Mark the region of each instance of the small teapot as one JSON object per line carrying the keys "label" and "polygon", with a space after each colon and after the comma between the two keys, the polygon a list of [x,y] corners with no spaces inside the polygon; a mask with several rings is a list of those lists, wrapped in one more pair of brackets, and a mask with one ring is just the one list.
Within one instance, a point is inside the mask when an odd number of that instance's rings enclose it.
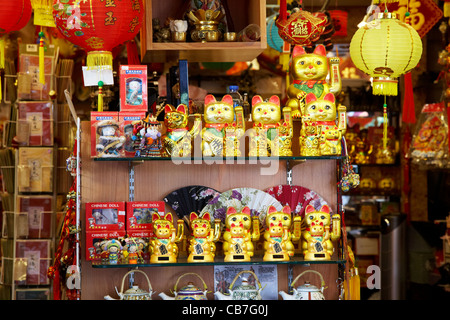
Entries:
{"label": "small teapot", "polygon": [[[174,288],[174,293],[175,297],[170,297],[164,293],[160,293],[159,296],[164,300],[207,300],[206,294],[207,292],[207,288],[206,284],[202,278],[196,273],[185,273],[178,278]],[[202,281],[204,289],[203,291],[199,288],[195,286],[192,282],[188,282],[188,284],[177,291],[178,284],[181,278],[188,275],[194,275],[198,277]]]}
{"label": "small teapot", "polygon": [[[219,300],[262,300],[261,296],[260,294],[263,288],[255,273],[249,270],[244,270],[239,272],[234,279],[231,284],[228,290],[231,294],[224,294],[218,291],[214,293],[215,297]],[[247,279],[243,277],[241,285],[236,287],[233,289],[234,285],[239,276],[244,273],[249,273],[254,276],[259,288],[249,284]]]}
{"label": "small teapot", "polygon": [[[142,271],[137,269],[129,271],[125,274],[122,280],[121,290],[119,293],[116,286],[116,291],[118,295],[121,298],[118,300],[151,300],[151,296],[153,293],[151,285],[149,279],[146,274]],[[129,289],[124,292],[123,291],[125,278],[129,275],[129,274],[137,272],[142,273],[145,277],[147,281],[149,289],[149,292],[146,291],[140,288],[136,285],[134,285]],[[103,297],[106,300],[117,300],[108,295]]]}
{"label": "small teapot", "polygon": [[306,270],[296,277],[290,286],[294,286],[295,282],[302,276],[306,273],[310,272],[318,274],[321,280],[321,287],[320,289],[315,286],[310,284],[309,282],[305,282],[305,284],[297,288],[293,288],[294,294],[292,295],[288,294],[284,291],[280,291],[279,294],[282,296],[283,300],[325,300],[323,293],[324,288],[325,290],[325,285],[324,280],[321,274],[314,270]]}

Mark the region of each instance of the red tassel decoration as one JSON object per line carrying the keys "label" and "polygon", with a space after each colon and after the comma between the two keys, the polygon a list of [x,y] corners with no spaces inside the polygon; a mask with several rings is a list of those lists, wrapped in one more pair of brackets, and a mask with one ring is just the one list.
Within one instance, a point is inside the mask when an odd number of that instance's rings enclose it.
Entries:
{"label": "red tassel decoration", "polygon": [[128,65],[140,65],[141,63],[138,54],[138,50],[136,42],[133,40],[129,40],[131,41],[127,41],[126,46],[127,51]]}
{"label": "red tassel decoration", "polygon": [[402,120],[403,122],[412,124],[416,123],[415,110],[412,82],[411,72],[409,72],[404,75],[405,88],[404,100],[402,116]]}

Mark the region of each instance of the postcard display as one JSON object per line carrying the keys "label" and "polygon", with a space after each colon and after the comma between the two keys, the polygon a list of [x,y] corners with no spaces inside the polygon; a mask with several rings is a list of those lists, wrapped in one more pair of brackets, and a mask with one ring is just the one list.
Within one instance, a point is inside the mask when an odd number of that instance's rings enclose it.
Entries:
{"label": "postcard display", "polygon": [[54,182],[56,151],[54,143],[54,112],[55,70],[54,50],[50,46],[46,51],[44,62],[45,83],[41,83],[39,79],[39,68],[38,45],[32,44],[20,45],[17,95],[18,99],[15,103],[16,119],[16,138],[18,146],[15,156],[16,168],[15,190],[13,211],[3,211],[2,241],[2,258],[1,283],[6,286],[11,286],[11,300],[20,300],[37,299],[44,300],[51,299],[50,281],[47,275],[47,271],[52,262],[52,256],[56,215],[55,210],[55,190]]}

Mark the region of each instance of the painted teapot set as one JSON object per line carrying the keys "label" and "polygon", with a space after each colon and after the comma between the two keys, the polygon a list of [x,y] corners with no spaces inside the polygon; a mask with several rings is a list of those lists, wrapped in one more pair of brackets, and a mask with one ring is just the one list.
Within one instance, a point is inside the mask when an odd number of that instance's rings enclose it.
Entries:
{"label": "painted teapot set", "polygon": [[[243,270],[237,274],[227,290],[230,291],[226,294],[216,290],[214,294],[217,300],[262,300],[261,292],[264,288],[254,272],[249,270]],[[153,290],[149,279],[143,271],[135,269],[126,273],[123,278],[120,292],[115,290],[120,299],[116,299],[107,294],[104,298],[106,300],[152,300],[152,296],[155,292]],[[183,274],[178,278],[173,291],[173,297],[162,292],[158,295],[164,300],[207,300],[207,285],[200,275],[191,272]],[[306,270],[297,276],[291,284],[292,287],[304,274],[311,272],[316,274],[320,277],[321,283],[320,289],[306,281],[302,286],[293,289],[293,295],[289,294],[283,291],[278,292],[284,300],[325,300],[323,293],[325,287],[325,283],[321,274],[314,270]],[[135,272],[143,274],[147,282],[148,288],[148,292],[138,286],[134,285],[129,289],[124,292],[124,285],[126,277]],[[178,289],[180,281],[184,276],[195,276],[202,282],[202,287],[197,287],[193,282],[189,282],[184,286]],[[246,273],[253,275],[257,286],[250,284],[247,277],[241,276]],[[241,277],[242,279],[241,284],[235,287],[236,280]]]}

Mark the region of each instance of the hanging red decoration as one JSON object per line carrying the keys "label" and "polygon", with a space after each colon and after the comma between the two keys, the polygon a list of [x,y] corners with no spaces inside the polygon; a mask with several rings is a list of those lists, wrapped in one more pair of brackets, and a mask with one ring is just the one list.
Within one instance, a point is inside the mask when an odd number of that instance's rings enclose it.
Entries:
{"label": "hanging red decoration", "polygon": [[97,68],[112,69],[112,61],[113,57],[111,52],[113,48],[125,42],[134,38],[139,31],[144,17],[144,12],[142,0],[99,0],[95,1],[91,0],[54,0],[53,5],[53,15],[56,26],[63,36],[71,42],[87,51],[87,68]]}
{"label": "hanging red decoration", "polygon": [[280,0],[280,14],[276,22],[279,34],[282,39],[294,45],[311,46],[319,39],[324,31],[328,21],[325,15],[316,16],[310,12],[300,9],[293,11],[288,17],[286,0]]}
{"label": "hanging red decoration", "polygon": [[[0,38],[1,36],[0,43],[0,69],[4,70],[5,66],[5,40],[3,37],[6,34],[13,31],[17,31],[21,29],[26,26],[31,17],[32,12],[32,8],[30,0],[18,0],[14,1],[8,0],[0,0]],[[0,80],[0,102],[2,99],[2,92],[1,77]]]}
{"label": "hanging red decoration", "polygon": [[334,26],[335,31],[334,36],[345,37],[347,36],[347,28],[348,16],[348,12],[341,10],[330,10],[329,12],[331,16],[332,22]]}
{"label": "hanging red decoration", "polygon": [[31,17],[32,12],[32,8],[30,0],[0,0],[0,34],[2,35],[13,31],[17,31],[21,29],[26,26]]}

